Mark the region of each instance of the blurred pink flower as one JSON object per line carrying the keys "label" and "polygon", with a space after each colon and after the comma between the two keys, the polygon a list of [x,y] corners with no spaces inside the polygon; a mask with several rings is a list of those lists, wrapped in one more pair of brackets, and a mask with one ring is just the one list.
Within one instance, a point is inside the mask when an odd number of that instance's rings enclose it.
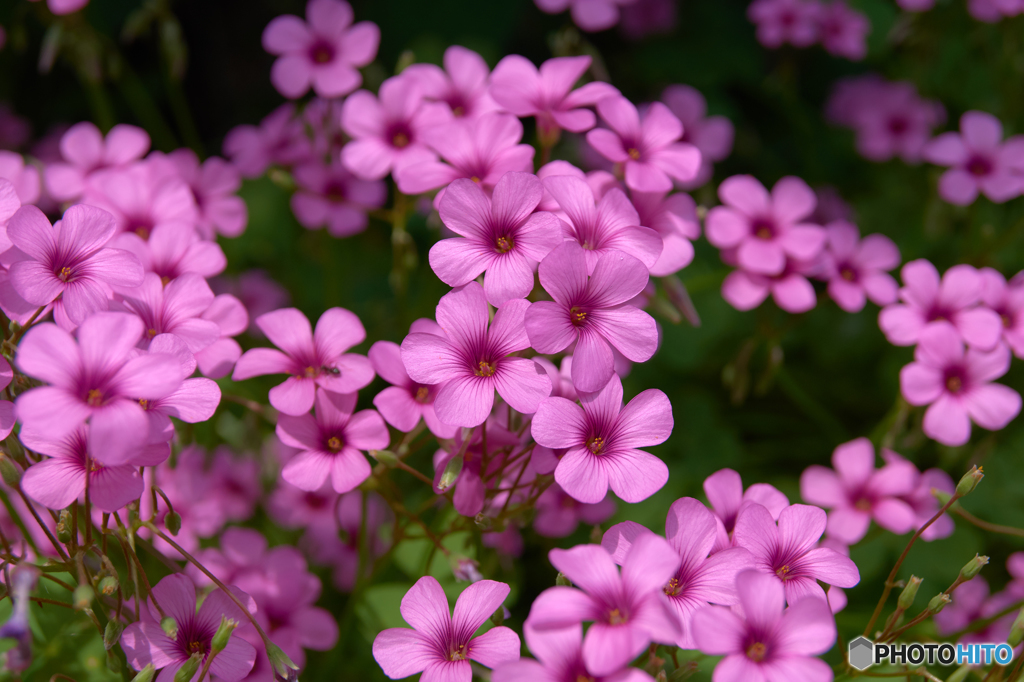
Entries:
{"label": "blurred pink flower", "polygon": [[[365,525],[366,543],[371,561],[364,566],[367,577],[373,572],[373,562],[387,551],[390,543],[382,537],[381,527],[390,524],[393,519],[393,513],[378,493],[366,493],[356,490],[341,496],[336,508],[337,528],[330,531],[329,535],[332,540],[324,558],[334,565],[333,582],[338,589],[344,592],[351,592],[355,585],[359,571],[363,526],[362,520],[363,496],[366,495],[367,520]],[[310,526],[304,539],[312,540],[322,547],[326,544],[319,540],[326,532],[325,525]],[[338,540],[338,529],[345,540]]]}
{"label": "blurred pink flower", "polygon": [[871,25],[867,17],[861,12],[850,8],[844,0],[833,0],[822,5],[818,15],[819,32],[822,45],[829,53],[855,61],[861,61],[867,54],[866,36],[871,32]]}
{"label": "blurred pink flower", "polygon": [[[775,304],[787,312],[795,314],[806,312],[816,306],[816,294],[806,275],[813,270],[807,263],[787,259],[783,271],[776,275],[766,275],[741,269],[730,272],[723,282],[721,291],[724,299],[737,310],[746,311],[757,307],[771,294]],[[729,264],[736,264],[737,257],[735,249],[722,252],[723,261]]]}
{"label": "blurred pink flower", "polygon": [[[1003,611],[1012,608],[1020,597],[1011,590],[1007,590],[991,595],[989,585],[981,575],[976,577],[958,587],[952,594],[952,602],[934,617],[936,629],[940,636],[946,636],[964,629],[978,621],[996,616]],[[1018,610],[1014,609],[1010,613],[996,619],[984,627],[964,634],[958,641],[966,643],[1004,642],[1008,637]]]}
{"label": "blurred pink flower", "polygon": [[[47,0],[48,9],[55,15],[64,15],[72,13],[83,8],[88,4],[89,0]],[[29,0],[35,2],[40,0]]]}
{"label": "blurred pink flower", "polygon": [[330,98],[343,96],[358,87],[363,79],[357,68],[369,64],[375,57],[380,39],[380,30],[373,22],[362,22],[352,25],[353,12],[349,3],[342,0],[310,0],[306,7],[306,22],[294,15],[278,16],[268,24],[263,33],[262,42],[264,49],[278,57],[271,70],[271,81],[281,94],[292,99],[302,97],[311,86],[319,97]]}
{"label": "blurred pink flower", "polygon": [[570,9],[573,22],[584,31],[591,32],[603,31],[614,26],[619,22],[620,14],[619,7],[631,4],[637,0],[535,0],[537,7],[547,14],[558,14]]}
{"label": "blurred pink flower", "polygon": [[687,85],[670,85],[663,91],[661,99],[682,124],[684,130],[680,141],[692,144],[701,152],[701,164],[696,176],[692,180],[677,183],[685,189],[694,189],[705,184],[711,179],[713,171],[713,162],[723,161],[733,149],[734,127],[730,120],[723,116],[707,116],[707,106],[704,96],[696,89]]}
{"label": "blurred pink flower", "polygon": [[166,289],[156,273],[147,273],[141,285],[134,288],[120,288],[115,309],[135,314],[141,319],[146,330],[139,347],[148,348],[150,341],[159,334],[173,334],[182,340],[191,352],[195,353],[211,345],[220,335],[220,329],[216,323],[205,320],[200,317],[214,300],[214,296],[205,280],[194,274],[186,274],[168,283]]}
{"label": "blurred pink flower", "polygon": [[290,200],[292,210],[300,224],[309,229],[315,229],[326,226],[329,233],[336,237],[348,237],[363,231],[369,223],[367,213],[384,205],[387,197],[387,189],[384,183],[378,180],[363,180],[354,176],[337,161],[327,165],[317,159],[295,167],[294,176],[298,188]]}
{"label": "blurred pink flower", "polygon": [[155,272],[163,281],[168,282],[184,274],[192,273],[207,278],[220,274],[226,268],[227,258],[217,241],[202,240],[195,229],[178,224],[157,224],[150,233],[124,232],[112,239],[111,246],[129,251],[137,257],[147,272]]}
{"label": "blurred pink flower", "polygon": [[223,151],[244,178],[254,178],[260,176],[272,165],[278,164],[288,166],[308,160],[312,153],[312,145],[305,131],[302,119],[296,116],[294,104],[288,103],[280,106],[263,119],[259,126],[239,125],[227,133],[223,145]]}
{"label": "blurred pink flower", "polygon": [[672,194],[631,192],[631,202],[637,211],[640,224],[654,229],[662,238],[663,247],[659,258],[649,269],[651,276],[662,277],[674,274],[691,263],[694,256],[694,248],[692,242],[700,237],[700,222],[696,213],[696,204],[690,195],[683,193]]}
{"label": "blurred pink flower", "polygon": [[478,53],[458,45],[451,45],[445,51],[443,59],[444,69],[434,64],[424,63],[412,64],[402,71],[403,75],[420,81],[425,99],[446,103],[455,120],[471,121],[487,113],[502,110],[489,94],[489,81],[490,71],[488,65]]}
{"label": "blurred pink flower", "polygon": [[815,0],[756,0],[748,7],[747,14],[748,18],[757,25],[757,38],[762,45],[769,48],[777,48],[787,42],[796,47],[807,47],[819,40],[819,19],[822,9],[820,3]]}
{"label": "blurred pink flower", "polygon": [[187,184],[180,178],[174,164],[165,157],[150,157],[146,161],[136,163],[124,168],[109,168],[92,174],[85,190],[83,202],[103,209],[114,215],[119,232],[135,234],[144,241],[159,228],[168,228],[189,236],[195,231],[198,215],[193,193]]}
{"label": "blurred pink flower", "polygon": [[828,280],[828,293],[841,308],[848,312],[856,312],[864,308],[866,298],[881,306],[895,303],[898,296],[898,286],[895,280],[888,272],[900,264],[900,254],[898,248],[889,238],[879,234],[870,235],[861,240],[858,228],[848,221],[838,220],[825,225],[827,240],[824,252],[822,276]]}
{"label": "blurred pink flower", "polygon": [[654,682],[649,674],[635,667],[624,667],[607,675],[596,675],[590,670],[584,660],[583,647],[583,628],[578,624],[554,630],[536,630],[528,623],[523,626],[524,637],[530,650],[538,660],[523,658],[505,663],[495,668],[491,676],[492,682],[579,682],[584,679],[596,682]]}
{"label": "blurred pink flower", "polygon": [[621,9],[620,28],[626,37],[633,40],[639,40],[649,35],[662,34],[669,34],[675,31],[678,24],[678,17],[677,4],[674,0],[635,0]]}
{"label": "blurred pink flower", "polygon": [[222,276],[210,281],[210,286],[215,293],[232,295],[241,302],[248,314],[247,333],[258,338],[264,336],[255,322],[256,318],[267,312],[286,306],[290,301],[290,294],[284,287],[270,277],[267,272],[261,269],[250,269],[239,274],[237,278]]}
{"label": "blurred pink flower", "polygon": [[1020,160],[1024,154],[1024,136],[1015,136],[1003,141],[1003,128],[999,120],[986,112],[968,111],[960,119],[960,132],[947,132],[936,137],[925,146],[922,154],[926,160],[937,165],[951,167],[940,178],[938,188],[941,197],[952,204],[965,205],[973,203],[980,192],[995,203],[1001,203],[1020,195],[1024,181],[1024,163]]}
{"label": "blurred pink flower", "polygon": [[718,536],[712,551],[716,552],[733,545],[731,538],[739,511],[748,504],[757,503],[765,507],[776,521],[783,509],[789,506],[789,499],[773,486],[765,483],[756,483],[751,485],[744,491],[741,477],[736,471],[726,468],[717,471],[706,478],[703,483],[703,488],[710,504],[712,512],[718,520]]}
{"label": "blurred pink flower", "polygon": [[150,147],[149,135],[139,127],[123,124],[115,125],[107,134],[105,138],[96,126],[90,122],[81,122],[68,129],[60,139],[60,150],[64,161],[47,165],[44,174],[48,193],[58,201],[75,200],[83,194],[93,173],[108,168],[122,168],[142,158]]}
{"label": "blurred pink flower", "polygon": [[10,181],[14,186],[19,198],[23,204],[34,204],[39,201],[41,193],[41,183],[39,171],[34,165],[27,165],[22,155],[11,151],[0,150],[0,178]]}
{"label": "blurred pink flower", "polygon": [[[915,487],[909,494],[901,496],[901,499],[911,506],[916,516],[914,528],[918,529],[931,519],[942,508],[937,498],[933,493],[933,489],[952,495],[955,489],[955,484],[949,475],[940,469],[933,468],[921,472]],[[949,514],[944,514],[921,533],[921,540],[928,541],[948,537],[954,531],[954,524]],[[883,449],[882,454],[884,461],[888,464],[899,463],[906,460],[895,452]]]}
{"label": "blurred pink flower", "polygon": [[1017,357],[1024,359],[1024,276],[1018,274],[1008,283],[1001,273],[991,268],[986,267],[979,270],[982,283],[981,302],[999,316],[1002,322],[1002,337]]}
{"label": "blurred pink flower", "polygon": [[240,174],[236,167],[218,157],[211,157],[201,164],[194,151],[183,147],[172,152],[167,156],[175,166],[180,177],[189,187],[192,192],[198,213],[197,228],[204,239],[213,239],[217,234],[230,238],[239,236],[244,232],[248,219],[247,207],[243,199],[235,194],[241,186]]}
{"label": "blurred pink flower", "polygon": [[588,504],[579,502],[564,492],[557,483],[553,483],[540,496],[536,502],[536,515],[533,521],[534,530],[543,537],[558,538],[567,537],[575,531],[579,523],[596,526],[605,521],[615,513],[616,507],[614,500],[608,497],[595,504]]}
{"label": "blurred pink flower", "polygon": [[244,332],[249,323],[249,316],[241,301],[229,294],[222,294],[215,297],[210,304],[200,316],[202,320],[214,323],[218,328],[217,337],[214,342],[194,355],[202,374],[214,380],[229,376],[242,353],[240,345],[232,338]]}
{"label": "blurred pink flower", "polygon": [[[407,433],[413,430],[422,418],[431,432],[439,438],[453,438],[458,428],[444,423],[438,419],[433,404],[440,386],[420,384],[410,378],[403,364],[400,345],[389,341],[378,341],[371,346],[368,355],[376,374],[392,385],[378,393],[372,402],[386,421],[400,431]],[[410,332],[423,331],[422,324],[418,330],[415,323]],[[443,337],[443,333],[439,328],[433,333]]]}
{"label": "blurred pink flower", "polygon": [[903,367],[900,373],[901,390],[906,401],[915,406],[929,405],[924,417],[923,428],[926,435],[946,445],[959,447],[970,439],[971,421],[988,430],[1000,430],[1016,417],[1021,409],[1021,395],[1003,384],[990,383],[1008,372],[1011,357],[1008,347],[1001,343],[988,352],[972,348],[966,350],[957,330],[946,321],[927,326],[920,334],[912,363]]}

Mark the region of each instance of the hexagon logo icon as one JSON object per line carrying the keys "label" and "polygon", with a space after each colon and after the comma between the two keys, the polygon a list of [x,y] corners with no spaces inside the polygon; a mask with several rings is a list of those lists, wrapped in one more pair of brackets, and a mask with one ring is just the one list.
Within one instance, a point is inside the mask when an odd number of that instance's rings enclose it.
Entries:
{"label": "hexagon logo icon", "polygon": [[873,665],[873,652],[874,646],[872,642],[863,636],[861,636],[849,642],[848,657],[850,665],[858,670],[862,671]]}

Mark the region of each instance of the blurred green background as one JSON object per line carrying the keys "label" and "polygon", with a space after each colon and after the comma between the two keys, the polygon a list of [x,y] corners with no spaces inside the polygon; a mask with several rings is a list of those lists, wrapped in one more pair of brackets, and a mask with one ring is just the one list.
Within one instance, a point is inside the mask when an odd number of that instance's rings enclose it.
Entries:
{"label": "blurred green background", "polygon": [[[967,208],[952,207],[936,197],[937,168],[865,161],[854,152],[852,132],[828,126],[821,111],[831,87],[839,77],[868,72],[914,81],[922,95],[944,103],[952,129],[963,111],[980,108],[1001,118],[1008,134],[1024,132],[1024,18],[987,25],[968,17],[963,0],[940,0],[935,10],[913,17],[901,14],[893,0],[850,0],[872,20],[868,58],[861,64],[832,57],[819,48],[766,50],[757,43],[742,0],[683,0],[674,31],[631,42],[616,29],[580,37],[566,15],[546,16],[529,0],[478,1],[354,0],[355,19],[378,22],[382,36],[378,60],[363,71],[371,88],[390,75],[406,50],[418,61],[439,62],[447,45],[458,43],[479,51],[492,66],[505,54],[520,53],[538,63],[553,55],[581,51],[597,55],[613,84],[634,101],[651,101],[673,82],[693,85],[706,96],[711,113],[728,115],[737,129],[734,152],[716,167],[714,183],[693,193],[700,204],[714,205],[714,184],[734,173],[752,173],[768,186],[784,175],[798,175],[814,186],[832,185],[852,205],[862,234],[880,232],[894,239],[906,260],[928,257],[942,270],[959,262],[995,267],[1010,277],[1024,266],[1024,198],[997,207],[983,198]],[[702,479],[722,466],[740,470],[745,483],[770,482],[797,502],[799,473],[811,463],[826,464],[835,445],[861,435],[880,436],[898,396],[898,369],[911,360],[912,350],[888,345],[878,328],[876,306],[851,316],[824,298],[812,312],[793,317],[767,303],[752,313],[736,312],[717,291],[726,271],[713,247],[701,240],[694,263],[681,273],[703,322],[699,328],[663,321],[663,345],[653,361],[636,367],[625,382],[627,397],[652,386],[667,392],[672,401],[676,428],[670,441],[654,450],[672,469],[667,487],[642,505],[620,505],[615,520],[632,519],[661,530],[669,503],[683,495],[702,497]],[[92,0],[83,16],[122,61],[102,64],[103,77],[93,84],[80,75],[80,55],[65,49],[49,74],[39,74],[39,56],[51,21],[41,7],[21,0],[2,0],[0,14],[9,41],[0,54],[0,98],[31,120],[36,138],[56,124],[88,120],[141,124],[165,152],[186,143],[207,154],[218,153],[225,133],[238,123],[254,124],[282,102],[267,76],[273,60],[260,46],[261,31],[275,15],[304,12],[304,3],[290,0],[182,0],[161,6],[178,18],[188,61],[180,84],[167,73],[184,65],[180,49],[154,23],[127,44],[121,34],[142,3],[132,0]],[[377,339],[401,340],[412,319],[432,315],[437,300],[447,289],[426,266],[426,253],[439,234],[421,215],[409,224],[419,257],[405,295],[396,295],[387,282],[392,260],[390,226],[374,221],[365,233],[342,241],[301,228],[290,213],[287,191],[265,179],[247,182],[242,191],[250,210],[249,228],[238,240],[222,240],[231,273],[262,267],[291,292],[293,302],[314,320],[331,305],[356,311],[369,331],[362,353]],[[1019,419],[997,435],[976,428],[970,445],[945,448],[922,437],[918,410],[898,429],[894,448],[923,468],[939,465],[956,479],[972,464],[984,464],[988,478],[964,506],[989,521],[1024,527],[1024,423]],[[399,625],[398,601],[422,564],[422,548],[410,547],[358,603],[334,591],[324,570],[325,594],[320,603],[342,619],[343,641],[331,652],[311,652],[304,680],[384,679],[368,647],[377,627]],[[931,596],[950,583],[976,550],[993,556],[984,573],[997,588],[1006,581],[1005,558],[1024,544],[1007,536],[985,535],[961,522],[953,537],[915,548],[904,570],[925,577],[923,593]],[[588,541],[591,530],[582,527],[574,537],[555,543],[526,530],[527,548],[521,561],[504,565],[491,556],[480,557],[486,576],[514,584],[511,626],[520,626],[534,596],[555,581],[546,550]],[[838,618],[841,640],[859,634],[905,539],[873,532],[852,554],[862,573],[862,585],[849,591],[850,605]],[[29,679],[61,672],[78,680],[109,679],[86,627],[69,632],[47,610],[38,633],[54,653]],[[230,405],[229,416],[195,430],[205,443],[253,439],[256,423]],[[262,400],[273,381],[254,381],[228,390]],[[1024,372],[1017,360],[1004,382],[1024,391]],[[429,472],[431,447],[409,461]],[[378,379],[361,397],[362,406],[385,384]],[[405,477],[411,501],[425,494]],[[273,542],[294,541],[294,536],[270,530]],[[554,155],[574,156],[569,140]],[[265,529],[268,522],[261,512],[252,524]]]}

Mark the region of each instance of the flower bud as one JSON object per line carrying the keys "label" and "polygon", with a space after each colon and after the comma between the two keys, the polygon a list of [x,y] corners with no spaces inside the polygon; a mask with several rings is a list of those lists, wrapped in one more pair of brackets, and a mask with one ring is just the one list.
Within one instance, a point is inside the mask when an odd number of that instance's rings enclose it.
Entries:
{"label": "flower bud", "polygon": [[1018,614],[1011,628],[1010,633],[1007,639],[1007,642],[1011,647],[1016,648],[1024,639],[1024,608],[1022,608]]}
{"label": "flower bud", "polygon": [[564,573],[559,572],[556,578],[556,586],[572,586],[572,584],[568,577],[563,574]]}
{"label": "flower bud", "polygon": [[72,535],[71,531],[72,527],[72,520],[70,512],[66,509],[60,512],[56,529],[57,533],[57,537],[59,541],[66,544],[70,542]]}
{"label": "flower bud", "polygon": [[132,681],[133,682],[152,682],[155,676],[155,670],[152,663],[149,663],[140,671],[136,674]]}
{"label": "flower bud", "polygon": [[668,679],[666,671],[663,669],[659,671],[655,677],[655,682],[667,682]]}
{"label": "flower bud", "polygon": [[174,675],[173,682],[190,682],[194,678],[200,667],[204,657],[202,653],[197,652],[192,655],[181,667]]}
{"label": "flower bud", "polygon": [[438,484],[438,488],[442,494],[452,487],[460,474],[464,464],[464,460],[462,456],[456,456],[447,463]]}
{"label": "flower bud", "polygon": [[474,583],[478,580],[483,580],[484,576],[480,571],[480,564],[468,557],[460,556],[453,556],[451,562],[452,568],[452,572],[457,580]]}
{"label": "flower bud", "polygon": [[72,598],[75,609],[84,609],[89,608],[92,602],[95,597],[95,593],[91,585],[87,584],[79,584],[74,590]]}
{"label": "flower bud", "polygon": [[106,576],[99,581],[99,589],[101,593],[107,596],[111,596],[117,591],[119,584],[118,578],[115,576]]}
{"label": "flower bud", "polygon": [[497,609],[492,615],[490,619],[492,623],[496,626],[500,626],[503,624],[505,617],[505,609],[504,605],[500,605]]}
{"label": "flower bud", "polygon": [[110,619],[105,627],[103,639],[105,649],[109,651],[118,643],[124,628],[124,626],[119,620]]}
{"label": "flower bud", "polygon": [[370,450],[369,454],[379,462],[389,467],[395,467],[399,462],[398,457],[392,452],[388,450]]}
{"label": "flower bud", "polygon": [[489,530],[492,525],[492,519],[481,512],[477,514],[474,518],[474,522],[477,527],[484,531]]}
{"label": "flower bud", "polygon": [[164,516],[164,524],[166,528],[171,534],[172,536],[176,536],[180,530],[182,521],[180,516],[177,512],[171,511]]}
{"label": "flower bud", "polygon": [[297,680],[297,675],[298,667],[278,646],[271,642],[266,641],[266,646],[268,658],[277,679],[290,680]]}
{"label": "flower bud", "polygon": [[960,570],[959,578],[962,582],[970,580],[979,574],[983,566],[989,562],[989,556],[977,555]]}
{"label": "flower bud", "polygon": [[7,454],[0,453],[0,476],[6,485],[12,488],[17,488],[21,480],[22,474],[21,470],[10,458]]}
{"label": "flower bud", "polygon": [[221,622],[217,630],[212,639],[210,653],[211,656],[221,652],[226,648],[230,639],[232,633],[238,625],[237,621],[229,619],[222,615]]}
{"label": "flower bud", "polygon": [[911,607],[916,597],[918,589],[922,582],[922,579],[912,575],[908,581],[906,586],[901,593],[898,599],[898,608],[904,612]]}
{"label": "flower bud", "polygon": [[971,664],[964,664],[946,678],[946,682],[965,682],[968,678],[972,669]]}
{"label": "flower bud", "polygon": [[951,601],[949,595],[941,593],[931,599],[928,604],[928,610],[933,614],[937,614]]}
{"label": "flower bud", "polygon": [[176,638],[178,630],[178,626],[176,621],[173,617],[167,616],[162,618],[160,622],[161,627],[167,636],[172,639]]}
{"label": "flower bud", "polygon": [[974,465],[971,470],[964,475],[956,486],[956,497],[962,497],[973,491],[984,477],[983,469]]}

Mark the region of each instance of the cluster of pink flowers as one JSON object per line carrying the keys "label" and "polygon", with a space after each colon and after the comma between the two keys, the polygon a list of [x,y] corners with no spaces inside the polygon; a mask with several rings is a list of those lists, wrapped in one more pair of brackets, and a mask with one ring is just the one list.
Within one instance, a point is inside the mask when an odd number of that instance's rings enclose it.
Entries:
{"label": "cluster of pink flowers", "polygon": [[774,49],[786,43],[799,48],[805,48],[819,42],[831,54],[855,61],[863,59],[867,53],[866,37],[871,30],[871,24],[864,14],[848,6],[844,0],[832,0],[825,2],[818,0],[756,0],[748,7],[747,14],[749,19],[757,25],[757,38],[762,45]]}

